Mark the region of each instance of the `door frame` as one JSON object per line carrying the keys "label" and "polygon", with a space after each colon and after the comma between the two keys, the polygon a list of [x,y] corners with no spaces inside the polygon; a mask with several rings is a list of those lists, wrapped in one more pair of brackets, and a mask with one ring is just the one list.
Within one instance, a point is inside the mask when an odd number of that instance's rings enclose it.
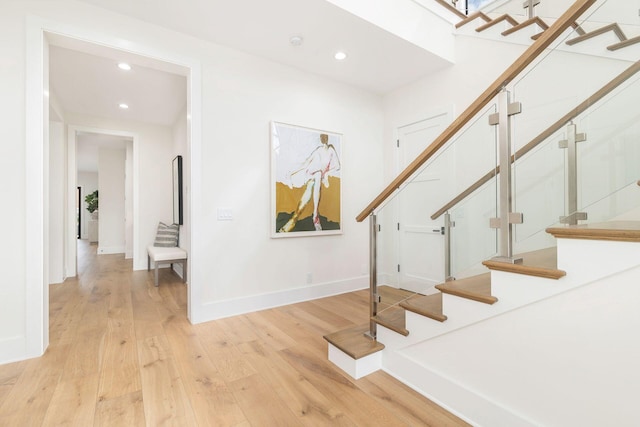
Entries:
{"label": "door frame", "polygon": [[[41,356],[49,345],[49,318],[48,265],[48,249],[45,244],[45,238],[48,234],[48,220],[49,210],[44,185],[45,166],[48,161],[45,145],[49,133],[48,112],[48,44],[45,33],[54,33],[96,44],[179,65],[187,69],[187,135],[191,158],[190,179],[192,196],[190,209],[191,243],[189,250],[189,269],[198,264],[199,249],[202,245],[200,235],[201,172],[200,166],[202,117],[201,64],[198,60],[167,48],[159,43],[140,41],[131,42],[124,40],[116,34],[105,33],[86,27],[30,15],[26,19],[25,123],[25,190],[27,195],[25,209],[25,244],[26,248],[25,277],[24,345],[14,359],[23,359]],[[199,274],[189,273],[188,300],[187,316],[192,323],[197,323],[202,316],[200,307],[194,307],[194,301],[199,301],[201,292],[201,278]],[[70,197],[67,193],[67,210]]]}

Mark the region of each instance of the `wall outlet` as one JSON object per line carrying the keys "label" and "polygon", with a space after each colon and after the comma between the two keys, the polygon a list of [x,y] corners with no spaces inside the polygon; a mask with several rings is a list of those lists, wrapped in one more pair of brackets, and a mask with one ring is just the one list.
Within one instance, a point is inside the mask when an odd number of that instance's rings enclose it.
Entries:
{"label": "wall outlet", "polygon": [[308,272],[306,278],[307,284],[311,284],[313,281],[313,276],[311,272]]}

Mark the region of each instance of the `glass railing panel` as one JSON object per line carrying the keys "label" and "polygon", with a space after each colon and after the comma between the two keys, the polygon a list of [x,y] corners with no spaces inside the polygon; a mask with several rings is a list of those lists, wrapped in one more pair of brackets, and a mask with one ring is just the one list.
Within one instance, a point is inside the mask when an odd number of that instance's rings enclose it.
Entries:
{"label": "glass railing panel", "polygon": [[[555,244],[555,240],[543,232],[546,228],[558,223],[560,218],[571,215],[567,178],[569,170],[568,149],[558,145],[568,137],[567,123],[571,120],[570,113],[629,66],[629,62],[613,60],[583,53],[585,46],[584,42],[575,43],[575,38],[579,36],[575,31],[568,30],[523,73],[519,76],[509,88],[512,102],[521,103],[521,112],[512,116],[511,130],[512,136],[512,149],[515,159],[513,170],[513,211],[523,214],[523,223],[514,226],[514,254],[544,248]],[[622,0],[597,1],[577,23],[585,28],[592,24],[596,25],[611,6],[620,5]],[[601,181],[601,188],[588,194],[595,200],[612,186]],[[589,157],[594,163],[599,156],[594,150]],[[583,181],[592,179],[588,172],[580,176]],[[617,183],[613,186],[624,184],[625,179],[616,176]],[[577,133],[585,132],[579,124]],[[582,144],[578,150],[586,150]],[[589,69],[588,73],[578,71]]]}
{"label": "glass railing panel", "polygon": [[[376,216],[379,227],[377,235],[377,268],[378,286],[382,288],[380,296],[379,312],[393,309],[404,299],[416,293],[423,294],[435,293],[435,285],[445,282],[445,243],[441,228],[445,226],[444,215],[431,219],[434,214],[480,178],[495,168],[496,155],[495,128],[489,125],[489,116],[497,111],[495,105],[489,105],[475,118],[463,132],[437,153],[377,210]],[[477,237],[483,234],[478,231],[475,238],[467,241],[459,240],[461,245],[479,244],[482,240]],[[484,213],[475,211],[479,206],[471,203],[466,206],[470,216]],[[482,195],[493,194],[493,214],[495,217],[495,179],[493,191],[485,191]],[[489,220],[478,220],[483,230],[489,229]],[[486,182],[483,188],[489,189],[491,184]],[[480,209],[486,210],[485,206],[481,204]],[[480,262],[484,260],[479,258],[475,262]],[[494,245],[494,238],[489,244]],[[470,225],[464,223],[463,228]],[[398,292],[393,289],[406,291]]]}
{"label": "glass railing panel", "polygon": [[[628,67],[629,62],[606,59],[607,38],[601,42],[602,46],[592,47],[606,57],[600,58],[583,52],[588,42],[572,43],[579,35],[576,30],[566,30],[564,34],[524,72],[516,78],[510,87],[512,102],[521,102],[522,112],[513,116],[513,133],[514,149],[518,150],[527,144],[542,131],[548,128],[557,120],[604,85],[614,77]],[[619,3],[624,0],[600,0],[576,23],[582,25],[601,26],[601,13],[611,4]]]}
{"label": "glass railing panel", "polygon": [[514,226],[514,249],[516,254],[555,245],[555,240],[552,236],[539,232],[559,221],[561,216],[565,216],[566,186],[566,149],[560,148],[560,142],[566,138],[566,133],[564,127],[515,162],[514,167],[516,178],[513,185],[514,195],[514,211],[523,213],[523,223]]}
{"label": "glass railing panel", "polygon": [[456,279],[468,277],[487,271],[482,265],[482,261],[492,258],[497,254],[497,229],[491,228],[490,223],[491,218],[497,217],[497,195],[496,178],[494,177],[473,193],[450,210],[451,221],[455,224],[451,231],[451,276]]}
{"label": "glass railing panel", "polygon": [[640,96],[640,75],[636,75],[619,87],[606,98],[596,104],[575,121],[578,131],[585,133],[585,141],[579,143],[577,148],[578,182],[578,207],[580,211],[588,212],[588,222],[607,220],[623,213],[635,206],[635,194],[640,192],[640,188],[635,185],[640,178],[640,110],[636,107]]}

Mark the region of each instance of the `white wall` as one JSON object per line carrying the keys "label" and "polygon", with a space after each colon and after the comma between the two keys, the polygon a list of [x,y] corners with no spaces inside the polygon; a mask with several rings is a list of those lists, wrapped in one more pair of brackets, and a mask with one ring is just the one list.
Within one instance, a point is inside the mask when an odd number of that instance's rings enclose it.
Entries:
{"label": "white wall", "polygon": [[[3,48],[0,88],[3,94],[0,112],[7,120],[0,149],[1,177],[6,182],[16,182],[5,194],[19,208],[3,213],[2,219],[14,225],[6,234],[12,250],[2,250],[6,260],[14,266],[6,279],[17,286],[1,289],[2,302],[9,307],[0,314],[0,342],[15,338],[17,343],[26,342],[27,311],[39,311],[33,301],[27,302],[25,295],[39,292],[35,280],[27,281],[27,261],[25,257],[25,184],[25,165],[37,171],[37,138],[29,140],[29,163],[18,141],[25,141],[25,129],[19,124],[26,122],[25,103],[25,17],[31,13],[46,20],[45,27],[118,46],[124,45],[136,52],[148,52],[157,57],[185,57],[183,64],[197,64],[197,78],[190,83],[197,88],[196,110],[189,112],[202,118],[202,125],[191,131],[197,138],[199,152],[192,152],[191,168],[199,180],[191,183],[191,264],[193,268],[190,281],[191,320],[195,322],[366,286],[368,235],[366,225],[355,223],[354,216],[370,201],[381,182],[383,118],[381,97],[342,84],[89,6],[66,1],[11,2],[3,11],[0,18],[0,39],[13,41]],[[269,123],[273,120],[343,133],[343,234],[336,236],[280,239],[270,239],[270,176]],[[140,138],[137,190],[148,195],[148,203],[140,199],[139,256],[144,259],[144,242],[152,242],[158,220],[171,219],[171,191],[157,191],[171,186],[172,131],[160,132],[155,128],[132,124]],[[66,123],[111,129],[126,129],[111,121],[69,114]],[[234,216],[232,221],[216,222],[217,207],[231,208]],[[167,163],[166,176],[156,173]],[[3,351],[0,361],[14,357]],[[313,284],[306,284],[308,272],[313,276]],[[37,46],[37,37],[32,37],[32,45]],[[30,60],[37,61],[37,49]],[[152,143],[155,149],[145,151]]]}
{"label": "white wall", "polygon": [[16,8],[3,7],[0,17],[1,50],[0,75],[0,91],[2,98],[0,105],[0,117],[3,117],[3,126],[0,126],[0,180],[3,184],[2,189],[2,199],[12,208],[0,210],[0,218],[3,224],[9,224],[4,231],[5,242],[10,243],[0,247],[0,256],[10,268],[6,269],[3,282],[12,286],[0,286],[0,299],[2,307],[0,311],[0,345],[3,360],[19,357],[25,354],[25,343],[26,325],[25,316],[26,294],[26,209],[26,188],[25,151],[23,141],[25,141],[24,112],[25,102],[25,46],[24,13]]}
{"label": "white wall", "polygon": [[49,126],[49,175],[48,179],[49,189],[49,283],[60,283],[65,280],[64,268],[65,241],[64,243],[65,220],[64,216],[66,199],[65,195],[66,146],[65,128],[62,122],[50,121]]}
{"label": "white wall", "polygon": [[125,253],[125,170],[126,150],[101,148],[98,152],[98,186],[100,203],[99,208],[99,239],[97,253],[102,254]]}
{"label": "white wall", "polygon": [[88,222],[91,218],[90,213],[86,210],[87,205],[84,199],[89,194],[98,189],[98,173],[94,172],[84,172],[78,171],[77,176],[77,186],[81,186],[81,201],[80,212],[82,217],[81,222],[81,239],[88,239]]}

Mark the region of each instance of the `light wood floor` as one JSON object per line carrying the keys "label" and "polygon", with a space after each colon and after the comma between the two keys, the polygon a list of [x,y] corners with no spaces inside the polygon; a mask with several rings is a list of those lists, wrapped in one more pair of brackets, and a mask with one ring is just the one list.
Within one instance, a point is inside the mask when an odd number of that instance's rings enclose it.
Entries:
{"label": "light wood floor", "polygon": [[96,247],[79,242],[79,277],[50,287],[50,345],[44,357],[0,366],[0,426],[89,426],[93,425],[134,426],[180,425],[189,426],[284,426],[312,425],[379,426],[457,426],[466,424],[380,371],[355,382],[327,361],[323,335],[367,320],[367,292],[359,292],[307,302],[191,326],[186,317],[186,288],[179,278],[166,270],[160,276],[160,288],[154,288],[152,274],[145,271],[132,272],[131,262],[118,255],[96,255]]}

